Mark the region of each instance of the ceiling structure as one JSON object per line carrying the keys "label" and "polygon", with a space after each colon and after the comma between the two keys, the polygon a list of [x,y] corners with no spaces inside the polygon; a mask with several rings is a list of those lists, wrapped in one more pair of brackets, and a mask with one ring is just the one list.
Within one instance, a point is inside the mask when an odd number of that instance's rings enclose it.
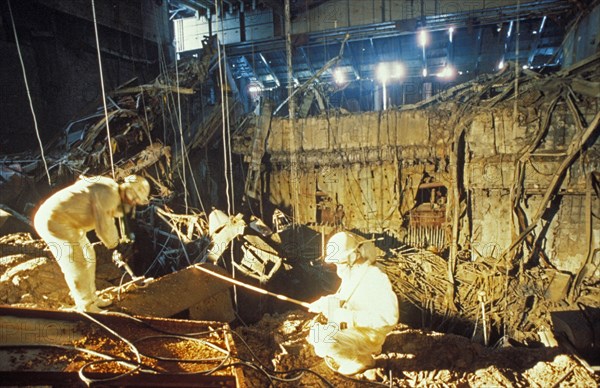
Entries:
{"label": "ceiling structure", "polygon": [[[556,68],[561,64],[560,46],[567,27],[579,10],[576,2],[565,0],[542,0],[514,5],[429,16],[292,35],[293,83],[297,86],[312,78],[324,89],[329,91],[329,102],[333,105],[344,106],[344,101],[353,100],[358,103],[356,110],[369,110],[378,109],[373,99],[383,82],[387,83],[388,98],[393,105],[413,103],[458,83],[464,82],[480,74],[496,72],[509,62],[517,62],[519,67],[526,67],[542,72]],[[271,98],[281,102],[287,95],[288,73],[285,38],[281,35],[272,39],[227,44],[225,50],[232,77],[242,86],[256,84]],[[186,17],[195,12],[206,13],[215,12],[213,0],[170,0],[172,18]],[[274,15],[281,15],[283,2],[274,0],[242,1],[224,0],[222,12],[234,12],[242,7],[259,7],[272,10]],[[292,20],[304,12],[326,3],[326,0],[290,0]],[[381,62],[401,64],[395,66],[403,72],[401,78],[383,80],[376,70]],[[326,71],[319,71],[343,51],[343,57]],[[422,30],[426,35],[427,44],[421,45]],[[182,52],[182,56],[192,56],[195,52]]]}

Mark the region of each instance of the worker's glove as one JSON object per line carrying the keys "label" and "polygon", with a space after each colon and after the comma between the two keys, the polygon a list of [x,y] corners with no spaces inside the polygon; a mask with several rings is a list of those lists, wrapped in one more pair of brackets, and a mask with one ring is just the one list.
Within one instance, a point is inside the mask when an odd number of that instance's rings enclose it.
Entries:
{"label": "worker's glove", "polygon": [[134,245],[133,241],[121,241],[116,248],[116,249],[121,255],[121,259],[126,262],[128,262],[134,255]]}

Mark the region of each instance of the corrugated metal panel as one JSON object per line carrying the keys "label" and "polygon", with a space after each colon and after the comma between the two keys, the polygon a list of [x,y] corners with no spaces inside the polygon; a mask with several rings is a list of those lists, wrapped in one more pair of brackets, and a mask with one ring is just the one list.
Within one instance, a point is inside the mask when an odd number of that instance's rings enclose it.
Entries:
{"label": "corrugated metal panel", "polygon": [[[177,52],[202,49],[202,40],[209,35],[209,20],[204,16],[197,17],[199,18],[194,17],[178,19],[174,20],[174,27]],[[239,43],[241,40],[239,16],[237,14],[233,15],[226,14],[225,18],[216,20],[212,18],[212,34],[218,34],[219,39],[222,44]]]}
{"label": "corrugated metal panel", "polygon": [[246,40],[249,41],[274,38],[273,10],[264,10],[260,11],[256,11],[246,12],[245,17],[245,25],[246,23],[245,32]]}

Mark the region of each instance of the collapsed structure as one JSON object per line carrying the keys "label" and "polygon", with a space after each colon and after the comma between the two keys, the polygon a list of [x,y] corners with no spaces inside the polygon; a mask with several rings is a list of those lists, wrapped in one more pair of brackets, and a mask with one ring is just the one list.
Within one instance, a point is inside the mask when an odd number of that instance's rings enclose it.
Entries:
{"label": "collapsed structure", "polygon": [[[131,280],[110,264],[110,254],[99,249],[99,276],[106,291],[117,295],[116,309],[137,314],[167,318],[184,313],[189,319],[256,322],[266,313],[286,311],[295,306],[226,284],[197,269],[206,268],[265,289],[305,301],[337,286],[335,278],[318,264],[328,236],[344,228],[375,239],[383,265],[403,305],[401,323],[464,335],[487,346],[515,344],[552,346],[561,334],[578,353],[592,357],[599,344],[600,227],[597,221],[600,204],[600,110],[600,53],[548,75],[509,64],[495,74],[480,76],[420,102],[377,112],[354,113],[338,110],[296,119],[276,117],[273,101],[261,100],[257,114],[248,114],[226,85],[220,86],[221,98],[216,101],[202,88],[220,65],[217,36],[204,39],[202,57],[181,61],[150,83],[139,85],[133,80],[110,92],[107,116],[98,108],[69,123],[46,152],[47,177],[40,156],[34,152],[3,156],[0,196],[6,227],[24,231],[41,197],[81,175],[112,175],[118,179],[134,173],[144,175],[152,182],[152,205],[137,210],[133,223],[137,252]],[[15,233],[2,239],[1,303],[51,308],[67,304],[68,295],[47,249],[34,237]],[[314,103],[315,95],[306,94],[307,107]],[[225,160],[219,164],[206,151]],[[229,147],[234,157],[220,151]]]}

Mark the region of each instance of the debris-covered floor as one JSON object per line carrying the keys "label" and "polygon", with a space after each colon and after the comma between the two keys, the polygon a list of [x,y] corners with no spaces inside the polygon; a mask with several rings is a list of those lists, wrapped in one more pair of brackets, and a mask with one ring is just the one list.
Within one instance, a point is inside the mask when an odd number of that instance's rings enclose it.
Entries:
{"label": "debris-covered floor", "polygon": [[[128,221],[136,238],[130,274],[112,264],[110,252],[96,241],[96,286],[114,298],[113,310],[143,316],[227,322],[236,330],[233,334],[248,386],[362,386],[369,383],[382,386],[595,387],[600,383],[598,351],[600,344],[600,261],[598,211],[600,204],[600,118],[599,108],[600,52],[562,69],[540,72],[508,61],[496,74],[482,74],[416,103],[378,111],[350,112],[323,105],[318,115],[307,115],[317,104],[312,93],[297,96],[305,114],[294,120],[276,114],[280,108],[267,98],[259,100],[255,111],[248,111],[233,91],[216,83],[218,40],[214,35],[203,40],[202,55],[177,62],[149,83],[133,79],[109,92],[112,104],[103,115],[101,104],[91,105],[45,145],[45,155],[33,150],[4,156],[0,168],[0,304],[16,307],[61,310],[73,305],[61,271],[49,249],[35,234],[30,221],[45,197],[82,176],[112,175],[117,181],[133,173],[146,177],[152,186],[150,205],[137,209]],[[313,330],[313,315],[276,296],[286,296],[306,303],[334,290],[335,277],[319,264],[329,237],[338,230],[350,230],[377,242],[379,261],[400,300],[400,321],[377,358],[377,367],[352,380],[334,374],[306,343],[307,336],[328,336]],[[260,288],[259,293],[233,289],[198,270],[201,264]],[[102,343],[119,352],[112,342],[74,342],[69,345],[94,347]],[[297,90],[314,87],[309,80]],[[319,100],[334,96],[324,92]],[[57,360],[73,362],[57,354]]]}
{"label": "debris-covered floor", "polygon": [[[594,373],[588,363],[563,347],[546,347],[542,345],[525,347],[516,343],[499,341],[494,346],[486,347],[479,343],[480,336],[473,341],[463,336],[413,328],[400,323],[386,340],[382,354],[377,357],[376,369],[368,370],[354,380],[342,377],[332,372],[323,360],[315,355],[305,338],[310,335],[327,336],[327,333],[317,333],[312,325],[315,315],[302,310],[289,310],[279,313],[267,314],[256,323],[245,325],[238,323],[233,337],[240,359],[252,362],[243,368],[246,383],[250,386],[268,386],[269,382],[276,386],[364,386],[369,383],[387,386],[489,386],[516,387],[520,386],[543,387],[562,386],[595,387],[600,381],[599,375]],[[71,304],[68,291],[56,263],[48,258],[49,252],[41,241],[34,239],[27,233],[5,235],[0,241],[2,256],[0,262],[3,274],[0,280],[0,302],[18,307],[31,307],[51,309],[60,309]],[[120,272],[100,249],[98,268],[98,289],[112,288],[122,281]],[[93,343],[97,349],[98,341],[92,342],[76,338],[71,345],[85,347]],[[107,347],[113,350],[120,347],[111,341]],[[87,356],[79,361],[88,361],[93,358]],[[176,352],[169,355],[176,357],[182,356]],[[167,350],[177,351],[172,345]]]}
{"label": "debris-covered floor", "polygon": [[[255,325],[236,329],[248,343],[249,348],[238,345],[239,352],[246,357],[254,357],[247,349],[252,349],[258,360],[267,367],[288,370],[308,368],[319,375],[307,372],[298,381],[278,382],[278,386],[325,386],[324,378],[334,386],[367,386],[366,380],[386,386],[410,387],[479,386],[524,387],[595,387],[600,381],[599,376],[588,369],[575,358],[559,348],[530,348],[507,346],[494,349],[484,347],[461,336],[413,329],[404,325],[398,325],[394,331],[388,335],[382,354],[377,357],[376,369],[367,371],[362,375],[356,376],[360,381],[344,378],[332,372],[323,360],[316,356],[304,339],[309,335],[316,335],[311,330],[312,315],[301,311],[292,311],[281,315],[267,315]],[[245,371],[248,381],[257,382],[257,386],[267,386],[269,381],[266,375],[253,371]]]}

